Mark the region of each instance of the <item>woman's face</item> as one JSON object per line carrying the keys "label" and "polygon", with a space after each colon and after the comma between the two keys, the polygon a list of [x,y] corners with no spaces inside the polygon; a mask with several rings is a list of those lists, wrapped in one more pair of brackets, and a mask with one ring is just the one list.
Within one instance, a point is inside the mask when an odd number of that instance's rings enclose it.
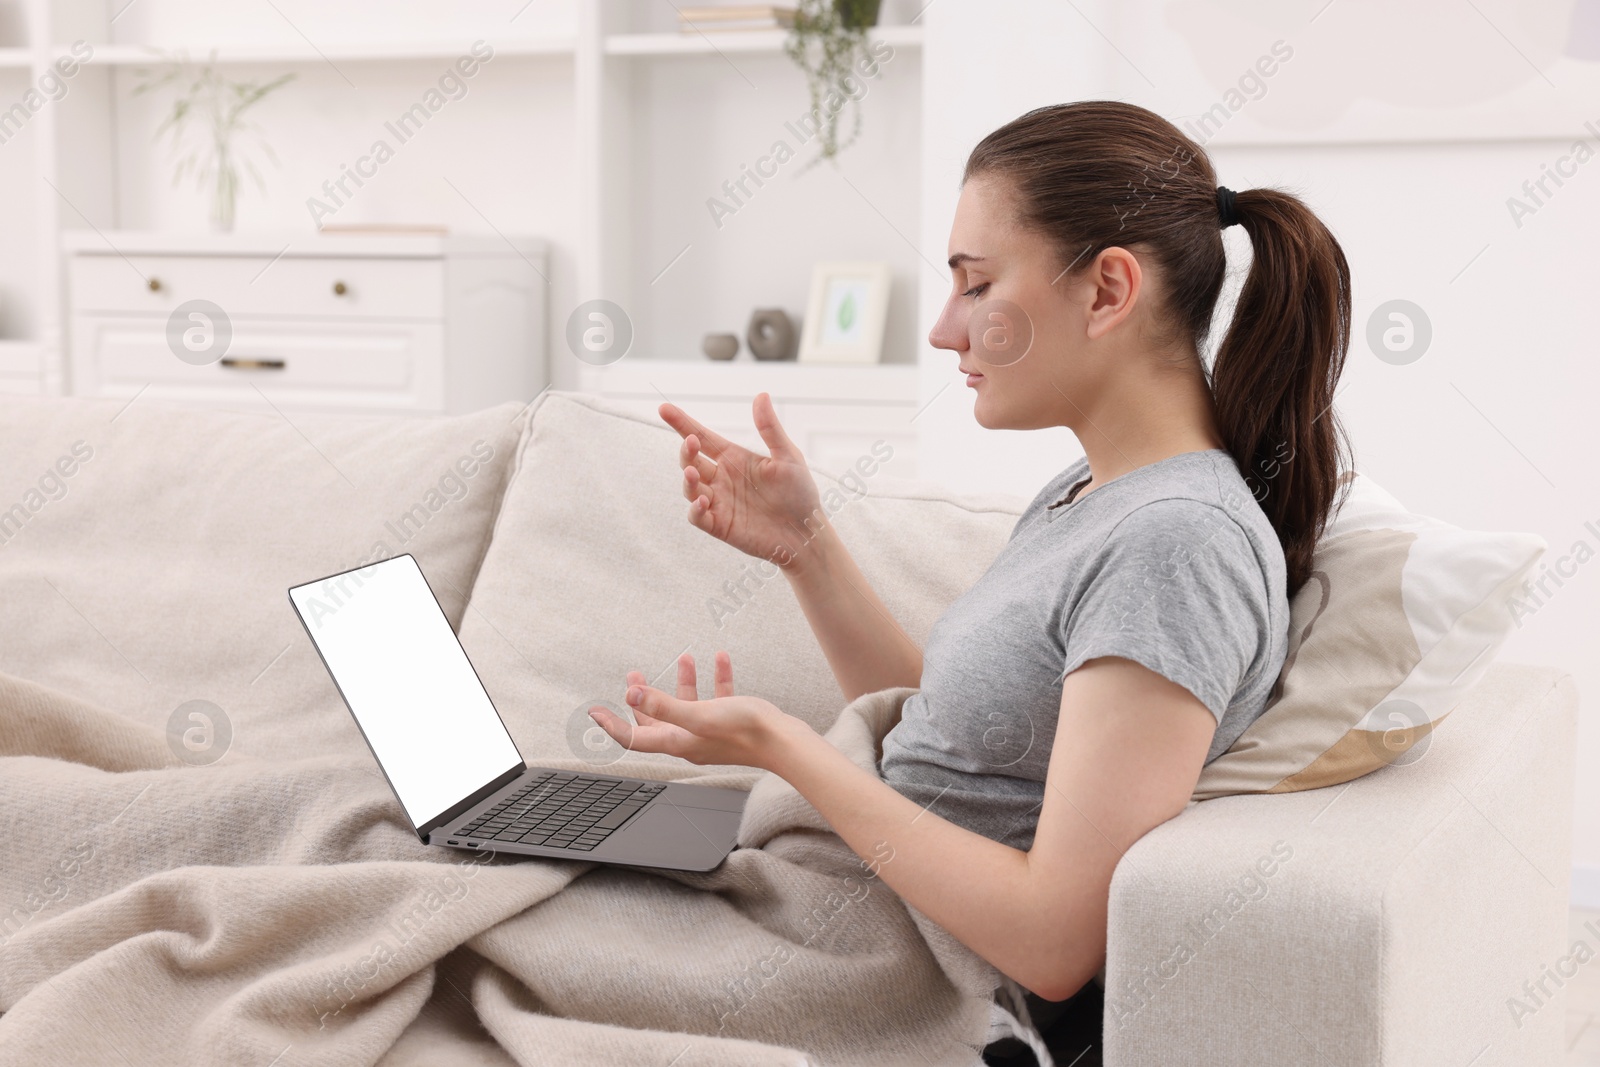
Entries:
{"label": "woman's face", "polygon": [[1045,237],[1018,224],[1009,185],[1001,178],[980,175],[966,182],[957,206],[948,247],[953,289],[928,339],[933,346],[957,353],[966,384],[976,391],[975,417],[986,428],[1033,429],[1056,425],[1075,425],[1093,410],[1104,385],[1114,346],[1093,343],[1118,323],[1130,312],[1139,284],[1137,263],[1123,250],[1114,250],[1125,259],[1110,264],[1132,288],[1121,293],[1101,291],[1103,254],[1069,275],[1062,256]]}

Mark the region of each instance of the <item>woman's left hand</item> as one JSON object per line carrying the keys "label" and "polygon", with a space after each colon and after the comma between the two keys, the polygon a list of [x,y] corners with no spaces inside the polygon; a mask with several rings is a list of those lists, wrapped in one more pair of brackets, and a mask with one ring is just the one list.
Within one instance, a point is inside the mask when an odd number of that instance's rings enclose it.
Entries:
{"label": "woman's left hand", "polygon": [[699,700],[694,657],[684,653],[679,659],[676,697],[647,685],[642,672],[628,672],[626,700],[639,724],[635,726],[603,706],[590,707],[589,716],[616,741],[629,751],[666,753],[696,764],[741,765],[771,770],[793,730],[808,728],[806,724],[760,698],[734,695],[731,657],[723,650],[715,655],[714,699]]}

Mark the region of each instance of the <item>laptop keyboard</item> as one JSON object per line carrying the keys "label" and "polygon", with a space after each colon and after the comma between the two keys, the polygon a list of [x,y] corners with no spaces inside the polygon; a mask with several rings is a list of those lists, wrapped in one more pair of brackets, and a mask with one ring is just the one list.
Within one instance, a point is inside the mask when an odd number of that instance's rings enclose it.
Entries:
{"label": "laptop keyboard", "polygon": [[591,851],[663,790],[666,784],[595,778],[572,773],[549,771],[537,776],[456,831],[455,836],[485,841],[512,842],[578,851]]}

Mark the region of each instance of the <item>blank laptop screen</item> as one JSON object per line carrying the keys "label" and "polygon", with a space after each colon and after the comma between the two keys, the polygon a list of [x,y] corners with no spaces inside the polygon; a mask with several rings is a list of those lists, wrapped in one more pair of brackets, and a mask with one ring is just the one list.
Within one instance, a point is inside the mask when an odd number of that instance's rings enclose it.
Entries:
{"label": "blank laptop screen", "polygon": [[521,762],[521,758],[413,557],[405,555],[290,590],[291,600],[415,828],[421,827]]}

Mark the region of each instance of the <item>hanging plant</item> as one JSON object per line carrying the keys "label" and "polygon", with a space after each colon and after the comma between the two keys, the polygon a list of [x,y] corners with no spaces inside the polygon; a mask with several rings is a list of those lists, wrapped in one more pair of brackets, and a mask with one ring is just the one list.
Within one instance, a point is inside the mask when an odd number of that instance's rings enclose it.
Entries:
{"label": "hanging plant", "polygon": [[[862,123],[860,105],[860,70],[870,68],[874,61],[867,43],[867,30],[877,22],[881,0],[800,0],[785,45],[786,54],[806,73],[812,113],[817,122],[820,152],[804,169],[835,157],[858,138]],[[841,143],[839,136],[839,116],[848,102],[853,120],[848,137]]]}
{"label": "hanging plant", "polygon": [[155,132],[156,141],[169,134],[175,160],[173,185],[192,174],[198,190],[211,192],[211,223],[218,231],[230,231],[233,227],[242,166],[264,193],[265,186],[260,173],[241,142],[243,134],[252,133],[266,158],[276,164],[276,156],[245,113],[296,76],[290,72],[269,81],[229,80],[217,69],[215,52],[204,65],[192,64],[184,54],[152,70],[139,70],[134,96],[170,87],[175,94],[169,111]]}

